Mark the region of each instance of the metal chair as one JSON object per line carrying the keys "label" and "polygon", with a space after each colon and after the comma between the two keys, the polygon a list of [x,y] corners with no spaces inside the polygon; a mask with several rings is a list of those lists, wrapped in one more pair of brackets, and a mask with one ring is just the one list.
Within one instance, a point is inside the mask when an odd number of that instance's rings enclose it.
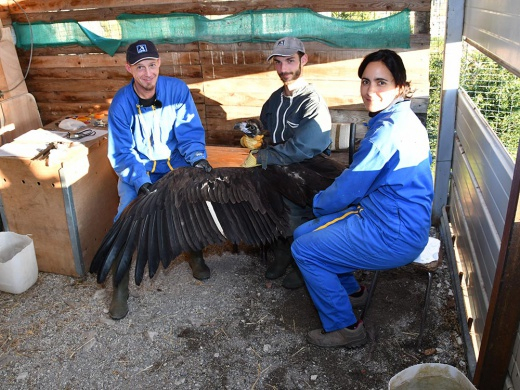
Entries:
{"label": "metal chair", "polygon": [[[417,344],[417,349],[420,350],[422,345],[422,340],[425,328],[427,323],[433,274],[442,264],[442,246],[439,241],[439,246],[438,259],[428,263],[419,262],[418,259],[406,266],[411,266],[420,271],[427,273],[428,278],[427,283],[423,305],[420,328]],[[365,316],[371,303],[374,292],[376,287],[379,274],[381,271],[375,271],[375,272],[368,290],[368,298],[360,316],[361,321]]]}

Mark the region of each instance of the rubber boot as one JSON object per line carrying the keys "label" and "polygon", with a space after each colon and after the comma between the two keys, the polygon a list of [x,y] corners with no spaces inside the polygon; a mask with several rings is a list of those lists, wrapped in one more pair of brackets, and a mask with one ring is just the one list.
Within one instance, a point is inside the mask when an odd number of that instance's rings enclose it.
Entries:
{"label": "rubber boot", "polygon": [[272,244],[272,248],[274,252],[274,260],[267,268],[265,275],[266,279],[276,279],[284,275],[287,268],[293,261],[290,246],[291,248],[292,238],[279,238]]}
{"label": "rubber boot", "polygon": [[210,269],[206,264],[204,259],[202,251],[194,251],[188,253],[188,262],[192,270],[193,277],[199,280],[205,280],[210,278]]}
{"label": "rubber boot", "polygon": [[129,295],[129,277],[130,269],[125,274],[117,286],[113,278],[113,289],[112,298],[109,310],[109,314],[112,319],[117,320],[124,318],[128,312],[128,303],[127,303]]}
{"label": "rubber boot", "polygon": [[297,265],[294,263],[293,265],[294,269],[289,273],[287,275],[284,279],[282,283],[282,286],[288,289],[296,289],[300,288],[304,286],[304,281],[303,276]]}

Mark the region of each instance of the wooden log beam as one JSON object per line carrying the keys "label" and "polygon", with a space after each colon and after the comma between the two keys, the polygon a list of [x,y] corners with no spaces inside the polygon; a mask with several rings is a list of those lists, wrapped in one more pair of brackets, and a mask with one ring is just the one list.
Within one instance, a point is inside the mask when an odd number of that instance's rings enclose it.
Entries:
{"label": "wooden log beam", "polygon": [[97,0],[84,0],[80,2],[71,0],[58,0],[46,1],[32,0],[24,1],[22,5],[24,11],[14,2],[2,0],[0,4],[8,7],[12,20],[17,22],[38,21],[53,22],[70,19],[81,21],[104,20],[113,20],[122,13],[145,14],[164,14],[176,12],[193,13],[203,15],[231,15],[247,10],[279,9],[290,8],[307,8],[317,12],[383,11],[400,11],[407,8],[413,11],[430,11],[430,0],[397,1],[385,0],[380,1],[370,0],[343,0],[309,1],[286,0],[282,2],[273,0],[258,0],[254,1],[246,0],[218,0],[214,1],[202,0],[189,1],[183,0],[160,0],[146,2],[125,0],[106,0],[101,3]]}

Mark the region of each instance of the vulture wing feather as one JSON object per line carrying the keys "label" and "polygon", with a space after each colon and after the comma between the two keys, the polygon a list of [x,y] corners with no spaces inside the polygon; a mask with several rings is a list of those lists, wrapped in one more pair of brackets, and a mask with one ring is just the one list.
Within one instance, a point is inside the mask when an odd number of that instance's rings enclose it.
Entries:
{"label": "vulture wing feather", "polygon": [[288,228],[287,210],[283,201],[284,197],[300,205],[312,205],[313,196],[331,184],[345,167],[330,160],[310,163],[299,163],[286,166],[274,166],[250,168],[215,168],[209,173],[197,168],[177,168],[152,185],[150,194],[136,198],[123,212],[104,238],[93,260],[90,271],[98,274],[98,282],[104,281],[112,266],[117,263],[117,275],[130,268],[132,256],[135,252],[136,263],[135,276],[136,285],[141,283],[146,265],[152,278],[161,263],[165,267],[182,252],[202,249],[206,246],[228,240],[234,243],[265,244],[286,233]]}

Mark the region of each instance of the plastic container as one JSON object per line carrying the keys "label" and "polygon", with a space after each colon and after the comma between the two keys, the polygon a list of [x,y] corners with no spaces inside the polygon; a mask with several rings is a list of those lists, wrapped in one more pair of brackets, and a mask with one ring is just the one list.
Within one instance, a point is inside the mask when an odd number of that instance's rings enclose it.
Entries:
{"label": "plastic container", "polygon": [[454,367],[449,365],[437,363],[426,363],[416,365],[409,367],[392,377],[389,383],[389,390],[477,390],[474,386],[464,374]]}
{"label": "plastic container", "polygon": [[0,290],[8,293],[19,294],[25,291],[35,283],[38,277],[38,271],[33,240],[28,236],[10,232],[0,232]]}

